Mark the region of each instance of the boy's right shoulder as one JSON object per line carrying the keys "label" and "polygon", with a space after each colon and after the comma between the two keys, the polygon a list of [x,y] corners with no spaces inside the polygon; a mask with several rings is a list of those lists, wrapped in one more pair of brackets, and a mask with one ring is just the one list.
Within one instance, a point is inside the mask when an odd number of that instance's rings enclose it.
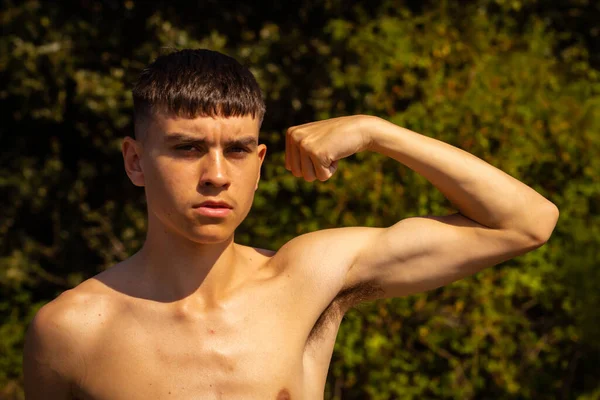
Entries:
{"label": "boy's right shoulder", "polygon": [[94,334],[102,329],[103,323],[115,313],[118,307],[115,301],[115,295],[94,277],[89,279],[70,289],[66,290],[53,300],[41,307],[32,321],[32,325],[43,331],[54,331],[72,340],[85,337],[85,343],[92,344]]}
{"label": "boy's right shoulder", "polygon": [[102,290],[99,283],[92,279],[82,283],[74,288],[67,290],[38,310],[28,327],[24,347],[24,372],[26,379],[26,391],[34,398],[54,398],[43,391],[38,390],[40,385],[51,393],[60,393],[61,396],[72,388],[71,384],[82,386],[87,376],[88,360],[101,348],[103,332],[108,328],[104,322],[114,314],[115,306],[106,290]]}

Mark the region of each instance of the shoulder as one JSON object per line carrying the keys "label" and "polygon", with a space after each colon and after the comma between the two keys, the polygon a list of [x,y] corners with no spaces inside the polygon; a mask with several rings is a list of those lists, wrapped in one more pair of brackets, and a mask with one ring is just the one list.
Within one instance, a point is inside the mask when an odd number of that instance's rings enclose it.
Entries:
{"label": "shoulder", "polygon": [[326,293],[330,301],[341,293],[360,284],[360,282],[350,282],[347,278],[350,270],[362,251],[374,237],[378,229],[363,227],[346,227],[344,228],[325,229],[304,234],[292,239],[281,247],[273,258],[279,265],[296,278],[296,282],[300,283],[304,282],[310,287],[306,288],[312,291],[316,289]]}
{"label": "shoulder", "polygon": [[[86,285],[65,291],[55,299],[45,305],[38,311],[29,325],[26,335],[23,358],[23,364],[27,391],[32,398],[43,398],[50,392],[62,395],[74,387],[80,386],[85,379],[87,372],[87,358],[88,351],[94,343],[97,331],[91,321],[90,314],[98,310],[98,304],[94,301],[98,296],[87,292]],[[40,390],[40,386],[45,387],[46,392]]]}
{"label": "shoulder", "polygon": [[277,253],[277,257],[284,259],[293,265],[295,262],[299,262],[303,265],[329,265],[350,268],[364,247],[371,241],[379,230],[378,228],[358,227],[345,227],[341,228],[324,229],[312,232],[295,237],[281,247]]}
{"label": "shoulder", "polygon": [[49,343],[66,342],[73,345],[80,341],[82,337],[87,337],[94,330],[95,324],[91,323],[93,313],[105,309],[109,303],[106,294],[102,293],[94,282],[88,280],[74,288],[65,291],[56,298],[42,307],[36,314],[30,325],[30,329],[34,335]]}
{"label": "shoulder", "polygon": [[[81,357],[85,354],[87,349],[94,345],[95,340],[102,326],[101,316],[107,317],[115,306],[107,293],[95,279],[89,279],[74,288],[65,291],[56,298],[45,305],[36,313],[28,329],[28,340],[35,349],[38,355],[49,354],[53,356],[60,355],[63,350],[75,357]],[[66,353],[60,357],[66,357]]]}

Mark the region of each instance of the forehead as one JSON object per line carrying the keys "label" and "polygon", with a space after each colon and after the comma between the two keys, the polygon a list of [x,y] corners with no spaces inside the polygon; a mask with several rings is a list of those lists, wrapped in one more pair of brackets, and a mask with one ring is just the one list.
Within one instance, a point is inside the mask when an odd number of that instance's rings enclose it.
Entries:
{"label": "forehead", "polygon": [[157,115],[153,118],[152,125],[152,137],[161,141],[170,134],[184,134],[209,140],[230,139],[234,139],[240,136],[253,136],[258,137],[259,129],[259,121],[251,116],[229,117],[201,117],[191,118],[169,117],[162,115]]}

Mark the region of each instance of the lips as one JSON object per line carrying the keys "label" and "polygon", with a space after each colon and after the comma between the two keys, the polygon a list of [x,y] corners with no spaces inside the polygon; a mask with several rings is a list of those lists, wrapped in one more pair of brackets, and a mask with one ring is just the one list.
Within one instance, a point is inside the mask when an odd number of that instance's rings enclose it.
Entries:
{"label": "lips", "polygon": [[206,201],[193,207],[198,214],[209,217],[222,218],[227,216],[231,212],[232,206],[227,203],[223,201]]}
{"label": "lips", "polygon": [[206,201],[194,207],[199,207],[218,208],[223,208],[232,209],[233,207],[227,203],[223,201]]}

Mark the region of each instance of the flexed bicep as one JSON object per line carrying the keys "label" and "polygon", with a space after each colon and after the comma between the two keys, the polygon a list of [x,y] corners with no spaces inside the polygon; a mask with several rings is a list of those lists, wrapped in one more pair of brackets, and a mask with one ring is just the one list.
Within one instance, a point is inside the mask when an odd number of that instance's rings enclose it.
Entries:
{"label": "flexed bicep", "polygon": [[488,228],[460,214],[438,217],[417,217],[405,219],[388,228],[379,230],[373,233],[361,248],[355,262],[348,271],[346,285],[350,286],[367,282],[376,285],[382,289],[378,298],[400,297],[437,288],[471,275],[487,267],[495,265],[540,246],[539,242],[528,242],[520,235],[514,231]]}

